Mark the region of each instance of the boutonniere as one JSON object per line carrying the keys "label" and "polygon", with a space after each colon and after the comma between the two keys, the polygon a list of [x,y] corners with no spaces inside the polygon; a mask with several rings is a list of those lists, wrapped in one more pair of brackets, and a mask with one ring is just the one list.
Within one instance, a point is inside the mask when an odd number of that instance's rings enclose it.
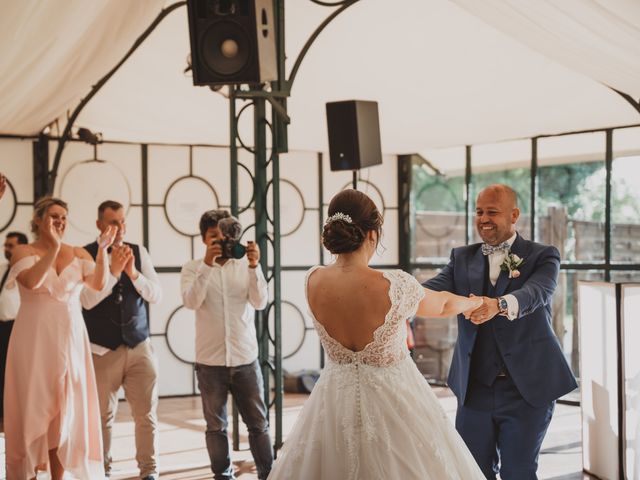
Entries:
{"label": "boutonniere", "polygon": [[513,253],[508,253],[503,261],[500,266],[500,270],[509,272],[509,278],[517,278],[520,276],[520,272],[518,268],[524,263],[524,259]]}

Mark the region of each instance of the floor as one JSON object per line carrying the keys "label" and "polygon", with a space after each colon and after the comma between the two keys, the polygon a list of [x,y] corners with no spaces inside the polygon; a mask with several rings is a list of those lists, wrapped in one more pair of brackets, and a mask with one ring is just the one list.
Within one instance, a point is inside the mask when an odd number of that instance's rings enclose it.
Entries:
{"label": "floor", "polygon": [[[171,480],[198,480],[211,479],[212,475],[208,466],[208,458],[204,441],[204,422],[202,418],[200,401],[196,396],[182,398],[162,399],[159,406],[160,434],[160,462],[162,479]],[[543,446],[540,458],[539,478],[551,480],[585,480],[593,478],[581,472],[580,409],[574,406],[558,405]],[[135,449],[133,435],[133,426],[126,403],[121,402],[114,431],[113,452],[115,462],[113,480],[131,480],[136,479]],[[232,453],[238,480],[253,480],[257,478],[247,443],[246,431],[241,428],[241,451]],[[300,410],[306,396],[287,394],[285,398],[284,415],[283,421],[285,438]],[[453,417],[455,411],[455,399],[446,388],[434,388],[446,411]]]}

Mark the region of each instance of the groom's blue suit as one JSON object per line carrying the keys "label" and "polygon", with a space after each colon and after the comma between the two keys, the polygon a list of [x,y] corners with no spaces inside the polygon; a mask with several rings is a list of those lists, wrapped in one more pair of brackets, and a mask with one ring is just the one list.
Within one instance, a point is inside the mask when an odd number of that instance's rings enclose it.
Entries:
{"label": "groom's blue suit", "polygon": [[500,473],[503,480],[535,480],[539,449],[550,420],[555,400],[576,388],[576,383],[551,326],[551,299],[557,284],[560,260],[557,248],[525,240],[518,234],[510,251],[523,259],[519,277],[510,279],[507,272],[501,271],[494,287],[490,282],[488,261],[482,253],[481,243],[453,249],[449,263],[436,277],[424,283],[425,288],[437,291],[447,291],[466,296],[471,294],[495,298],[508,294],[515,296],[519,307],[518,317],[513,321],[499,315],[479,326],[458,315],[458,335],[448,380],[449,385],[458,400],[456,426],[487,477],[494,480],[499,460],[501,464]]}

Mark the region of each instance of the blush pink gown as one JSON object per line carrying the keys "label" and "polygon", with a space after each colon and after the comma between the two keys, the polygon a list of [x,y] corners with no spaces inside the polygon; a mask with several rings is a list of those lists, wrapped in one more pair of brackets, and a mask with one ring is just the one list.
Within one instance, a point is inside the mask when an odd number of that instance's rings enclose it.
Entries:
{"label": "blush pink gown", "polygon": [[76,257],[59,275],[53,268],[48,272],[42,286],[34,290],[26,289],[16,281],[17,274],[31,267],[39,260],[34,254],[19,260],[13,267],[7,279],[7,287],[17,284],[20,292],[21,304],[13,329],[8,349],[4,404],[4,422],[6,443],[7,480],[33,479],[36,468],[43,470],[47,467],[49,450],[57,447],[59,458],[66,472],[79,479],[105,479],[98,398],[89,342],[81,311],[79,296],[83,286],[83,279],[93,271],[94,263]]}

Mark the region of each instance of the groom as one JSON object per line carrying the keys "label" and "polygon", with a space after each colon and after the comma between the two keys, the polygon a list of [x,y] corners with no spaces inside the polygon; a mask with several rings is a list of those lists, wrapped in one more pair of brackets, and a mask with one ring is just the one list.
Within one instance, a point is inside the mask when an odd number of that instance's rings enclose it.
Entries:
{"label": "groom", "polygon": [[458,333],[448,383],[458,400],[456,427],[488,480],[495,480],[499,471],[502,480],[535,480],[539,451],[553,412],[556,399],[576,388],[576,383],[551,327],[551,299],[557,284],[560,260],[557,248],[525,240],[515,231],[519,213],[516,193],[508,186],[499,184],[486,187],[477,196],[475,224],[484,244],[475,244],[453,249],[448,265],[435,277],[423,284],[429,289],[483,297],[483,305],[473,312],[458,316]]}

